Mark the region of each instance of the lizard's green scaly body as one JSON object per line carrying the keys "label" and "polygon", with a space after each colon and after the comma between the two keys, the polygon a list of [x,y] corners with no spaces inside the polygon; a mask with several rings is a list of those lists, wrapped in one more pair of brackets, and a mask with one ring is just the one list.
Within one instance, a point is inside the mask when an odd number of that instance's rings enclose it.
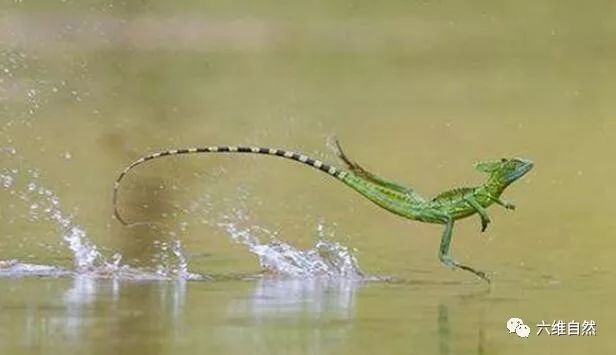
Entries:
{"label": "lizard's green scaly body", "polygon": [[448,266],[469,271],[489,282],[484,273],[457,262],[448,255],[454,221],[476,214],[480,215],[483,232],[490,221],[486,208],[495,203],[509,209],[514,209],[513,205],[499,199],[505,188],[528,172],[533,166],[533,162],[523,159],[517,158],[480,162],[475,165],[476,169],[488,175],[488,179],[483,185],[467,188],[457,188],[442,193],[430,200],[424,199],[412,189],[383,179],[369,172],[345,155],[337,141],[338,156],[346,163],[347,169],[341,169],[302,154],[278,149],[250,147],[239,147],[217,146],[171,150],[155,153],[136,160],[120,173],[115,183],[113,194],[114,215],[123,225],[128,225],[120,215],[117,206],[117,199],[120,183],[129,170],[146,161],[165,156],[198,153],[247,153],[271,155],[296,161],[320,170],[339,180],[379,206],[393,213],[411,220],[445,225],[439,250],[439,259]]}

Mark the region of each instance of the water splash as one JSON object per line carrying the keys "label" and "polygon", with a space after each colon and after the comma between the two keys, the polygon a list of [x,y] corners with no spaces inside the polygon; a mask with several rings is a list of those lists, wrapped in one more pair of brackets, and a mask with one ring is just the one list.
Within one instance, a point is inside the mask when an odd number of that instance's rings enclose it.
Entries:
{"label": "water splash", "polygon": [[[278,239],[276,233],[265,228],[252,225],[241,228],[240,224],[247,219],[246,214],[241,210],[235,210],[231,216],[225,216],[224,220],[217,225],[222,228],[228,233],[233,241],[247,246],[250,251],[258,257],[261,267],[270,273],[278,275],[294,277],[319,277],[323,276],[356,279],[363,279],[364,275],[359,266],[356,258],[350,248],[339,243],[328,241],[324,234],[324,226],[321,222],[316,230],[318,239],[314,247],[306,250],[300,250]],[[268,238],[268,242],[261,242],[258,235],[263,234]]]}
{"label": "water splash", "polygon": [[188,272],[188,262],[183,249],[181,243],[178,239],[174,239],[170,242],[164,241],[154,241],[154,245],[158,248],[159,252],[153,257],[156,265],[156,274],[165,277],[172,275],[182,279],[192,279],[199,278],[198,275]]}
{"label": "water splash", "polygon": [[[136,267],[122,263],[122,255],[117,253],[107,256],[89,238],[85,228],[74,222],[75,216],[66,213],[59,197],[50,189],[40,182],[40,173],[34,169],[6,169],[0,169],[0,186],[27,205],[26,217],[30,222],[45,221],[50,222],[59,230],[61,238],[72,255],[73,268],[23,263],[16,260],[0,261],[0,277],[41,276],[87,276],[97,278],[112,278],[145,280],[178,279],[190,280],[203,279],[208,277],[189,272],[187,258],[179,240],[173,232],[168,236],[171,241],[154,241],[154,246],[157,251],[152,258],[155,267],[147,268]],[[354,280],[365,280],[364,274],[360,269],[355,255],[356,251],[338,242],[331,241],[334,235],[324,223],[319,223],[316,230],[317,237],[314,246],[306,250],[302,250],[282,241],[277,232],[259,226],[251,221],[245,209],[234,207],[231,214],[213,216],[211,210],[206,209],[208,224],[224,229],[234,242],[247,246],[249,251],[257,257],[262,268],[274,275],[303,278],[327,277],[332,278],[344,278]],[[10,154],[14,158],[16,154],[15,149],[2,149],[0,153]],[[233,201],[234,205],[242,205],[245,196],[240,196],[239,201]],[[20,160],[18,166],[28,166]],[[197,203],[197,208],[202,207],[203,203]],[[249,193],[242,190],[243,195]]]}
{"label": "water splash", "polygon": [[[42,265],[26,263],[13,259],[0,261],[0,277],[46,276],[50,277],[73,276],[84,276],[96,278],[110,278],[148,280],[179,279],[191,280],[204,278],[204,276],[188,272],[188,263],[179,240],[175,239],[171,242],[155,242],[154,246],[158,251],[156,255],[159,261],[153,269],[130,266],[122,263],[122,255],[118,253],[106,257],[93,242],[88,239],[86,229],[73,222],[74,217],[64,212],[60,199],[53,191],[39,183],[39,172],[33,169],[27,170],[25,174],[20,173],[17,169],[0,169],[0,187],[5,189],[29,206],[26,218],[33,223],[42,220],[50,222],[58,228],[62,239],[71,253],[74,267],[70,269],[51,265]],[[15,154],[15,149],[8,150],[4,149],[0,152]]]}

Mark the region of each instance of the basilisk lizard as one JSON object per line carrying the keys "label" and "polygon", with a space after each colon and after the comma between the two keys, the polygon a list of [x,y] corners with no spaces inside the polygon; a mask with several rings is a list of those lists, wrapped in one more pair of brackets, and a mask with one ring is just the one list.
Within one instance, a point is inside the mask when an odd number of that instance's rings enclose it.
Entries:
{"label": "basilisk lizard", "polygon": [[424,199],[411,188],[378,177],[347,157],[337,140],[336,142],[338,156],[346,164],[346,169],[341,169],[299,153],[278,149],[253,147],[219,146],[167,150],[141,157],[124,169],[116,179],[113,192],[114,215],[123,225],[129,225],[120,214],[117,205],[120,182],[131,169],[147,161],[166,156],[197,153],[249,153],[269,155],[293,160],[307,165],[326,173],[342,182],[382,208],[405,218],[430,223],[441,224],[445,226],[441,239],[438,256],[441,262],[452,268],[459,268],[470,272],[490,283],[485,273],[451,259],[449,252],[454,221],[476,214],[480,215],[481,231],[485,231],[490,221],[486,208],[495,203],[507,209],[515,209],[514,205],[499,198],[506,187],[526,174],[534,166],[531,161],[519,158],[484,161],[475,164],[475,168],[489,177],[484,184],[474,187],[455,188],[444,192],[429,200]]}

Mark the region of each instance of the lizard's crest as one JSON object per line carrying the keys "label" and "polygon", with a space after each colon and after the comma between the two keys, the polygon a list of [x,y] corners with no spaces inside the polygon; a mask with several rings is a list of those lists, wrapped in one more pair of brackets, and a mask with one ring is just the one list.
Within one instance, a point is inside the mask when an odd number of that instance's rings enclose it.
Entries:
{"label": "lizard's crest", "polygon": [[491,160],[487,161],[481,161],[474,164],[475,169],[481,172],[486,173],[490,173],[498,169],[502,162],[501,160]]}
{"label": "lizard's crest", "polygon": [[529,160],[520,158],[510,158],[512,159],[503,158],[499,160],[482,161],[475,164],[475,169],[481,172],[489,174],[491,178],[495,178],[506,185],[507,185],[518,179],[531,170],[533,166],[533,162]]}

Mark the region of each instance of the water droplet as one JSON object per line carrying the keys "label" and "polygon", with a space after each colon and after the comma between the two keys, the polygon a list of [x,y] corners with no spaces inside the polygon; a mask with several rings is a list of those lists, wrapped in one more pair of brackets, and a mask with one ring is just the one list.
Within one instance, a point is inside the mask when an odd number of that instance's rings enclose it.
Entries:
{"label": "water droplet", "polygon": [[14,179],[12,176],[3,174],[0,174],[0,183],[3,187],[8,189],[9,188],[12,186]]}

